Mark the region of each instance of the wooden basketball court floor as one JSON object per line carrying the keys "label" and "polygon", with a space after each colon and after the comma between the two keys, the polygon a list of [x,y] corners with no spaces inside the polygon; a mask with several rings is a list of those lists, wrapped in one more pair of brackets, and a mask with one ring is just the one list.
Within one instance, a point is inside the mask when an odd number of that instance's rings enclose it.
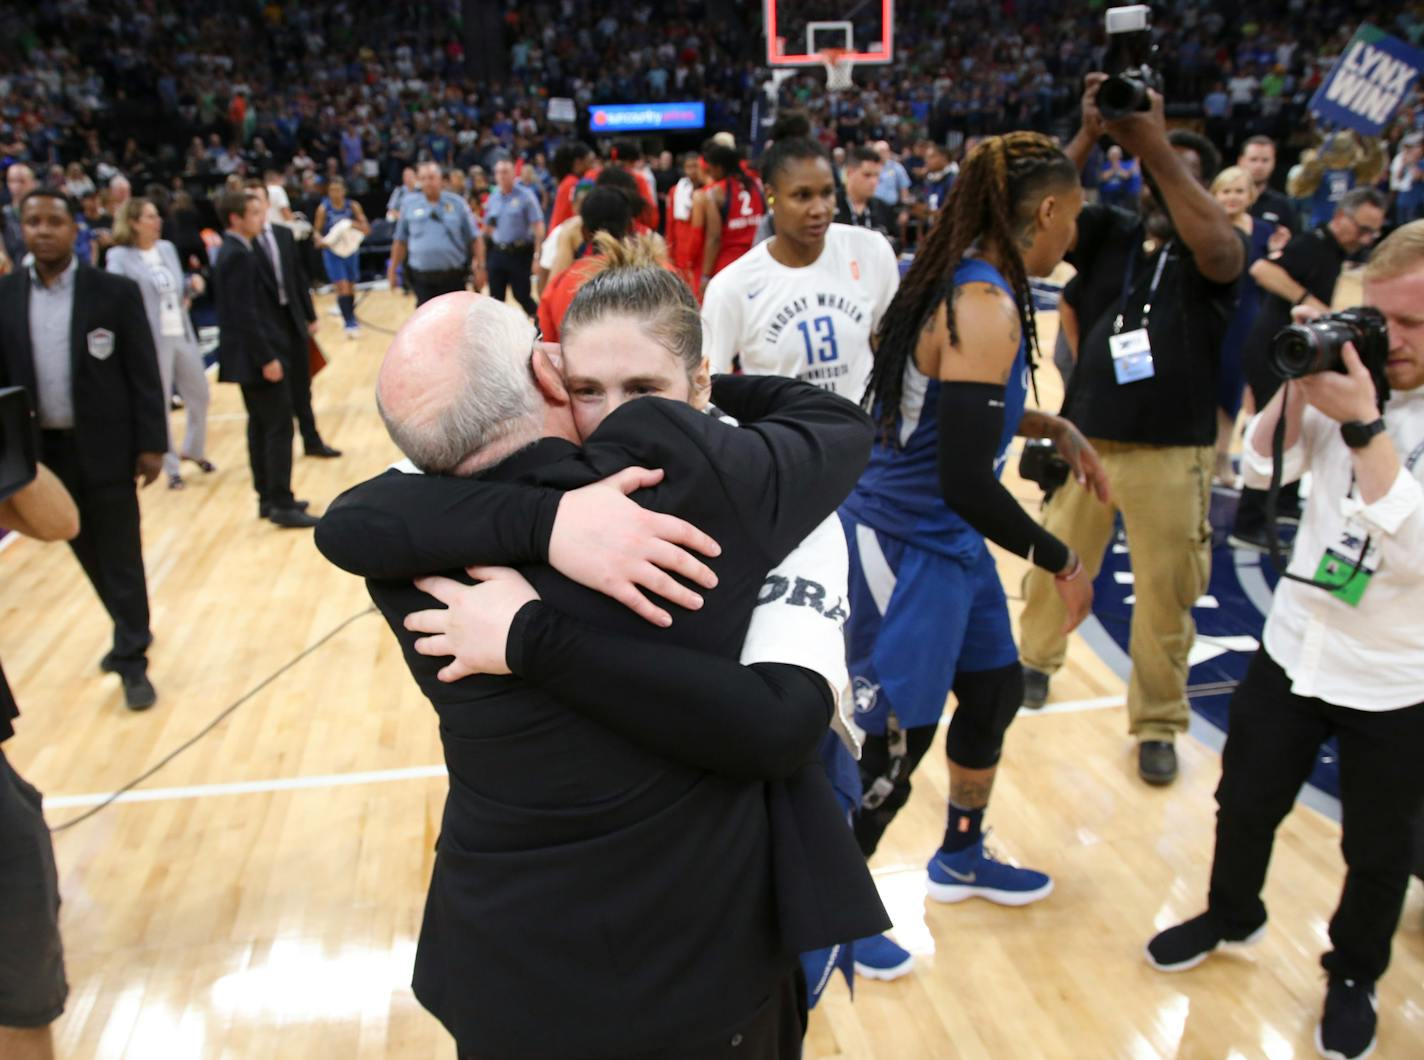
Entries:
{"label": "wooden basketball court floor", "polygon": [[[160,702],[144,715],[125,711],[117,679],[97,670],[111,627],[67,548],[18,540],[0,554],[0,652],[24,713],[6,754],[47,795],[50,824],[63,825],[200,733],[229,705],[260,689],[131,795],[56,835],[71,1000],[55,1031],[59,1055],[78,1058],[425,1057],[454,1055],[447,1035],[414,1001],[408,983],[445,785],[435,721],[359,582],[326,565],[307,534],[258,522],[245,459],[244,416],[235,387],[214,385],[210,456],[221,470],[172,493],[157,484],[141,495],[155,639],[150,662]],[[947,778],[942,754],[927,756],[911,799],[872,865],[903,944],[918,954],[915,974],[896,983],[857,982],[854,1001],[838,981],[813,1015],[808,1058],[1308,1057],[1325,984],[1317,963],[1342,877],[1338,826],[1313,810],[1298,806],[1280,832],[1266,896],[1273,915],[1267,940],[1245,956],[1220,957],[1189,973],[1162,976],[1143,963],[1142,946],[1155,930],[1203,909],[1219,770],[1217,754],[1190,737],[1180,742],[1182,777],[1165,791],[1140,784],[1122,712],[1122,682],[1077,638],[1048,710],[1021,715],[1011,732],[989,819],[999,850],[1054,874],[1056,893],[1032,908],[1002,909],[977,900],[943,907],[925,899],[922,870],[942,831]],[[330,367],[314,384],[322,433],[346,454],[336,461],[297,460],[294,483],[318,511],[344,487],[384,468],[395,455],[374,408],[371,388],[387,337],[370,328],[358,342],[344,338],[321,300]],[[1382,1057],[1424,1057],[1424,901],[1413,883],[1380,999]],[[365,320],[391,329],[409,313],[410,302],[377,292],[360,306]],[[1023,565],[1007,558],[1001,568],[1014,595]],[[1058,401],[1056,372],[1041,372],[1049,405]],[[312,653],[266,684],[273,673],[317,643]],[[1037,490],[1011,483],[1026,500]]]}

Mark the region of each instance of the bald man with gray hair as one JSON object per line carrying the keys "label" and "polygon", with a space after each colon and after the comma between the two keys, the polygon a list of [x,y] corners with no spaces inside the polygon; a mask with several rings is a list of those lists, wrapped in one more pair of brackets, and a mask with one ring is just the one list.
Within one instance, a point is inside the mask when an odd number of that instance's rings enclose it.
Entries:
{"label": "bald man with gray hair", "polygon": [[[840,504],[868,460],[871,427],[859,408],[809,384],[779,377],[720,377],[712,400],[744,423],[734,428],[681,402],[646,397],[618,408],[579,446],[556,348],[541,343],[518,309],[479,295],[456,293],[431,300],[399,332],[377,377],[380,413],[417,475],[394,469],[338,497],[316,530],[316,545],[336,565],[363,575],[418,684],[438,714],[450,784],[416,959],[414,994],[453,1034],[461,1057],[798,1056],[806,1011],[798,951],[875,933],[888,923],[815,755],[836,704],[826,679],[786,663],[739,664],[742,641],[767,573]],[[451,664],[443,636],[418,637],[438,601],[453,621],[476,617],[487,657]],[[790,777],[811,786],[790,827],[817,857],[774,843],[772,819],[792,798]],[[612,553],[634,556],[620,575],[636,600],[603,593]],[[839,842],[846,852],[839,871],[817,871]],[[502,567],[462,569],[471,554]],[[835,901],[817,901],[822,886],[835,889]]]}

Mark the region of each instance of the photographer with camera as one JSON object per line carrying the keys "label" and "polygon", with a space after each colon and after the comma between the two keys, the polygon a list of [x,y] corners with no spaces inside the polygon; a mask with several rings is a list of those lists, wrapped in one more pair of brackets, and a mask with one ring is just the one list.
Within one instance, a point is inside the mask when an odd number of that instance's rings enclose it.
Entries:
{"label": "photographer with camera", "polygon": [[1366,1056],[1375,1042],[1375,983],[1385,970],[1410,875],[1413,825],[1424,798],[1419,752],[1424,743],[1424,613],[1417,604],[1424,589],[1424,258],[1424,221],[1401,227],[1381,244],[1364,271],[1364,308],[1320,318],[1316,309],[1296,310],[1314,323],[1290,329],[1273,346],[1273,362],[1289,380],[1248,426],[1244,455],[1247,480],[1259,486],[1311,472],[1314,481],[1287,576],[1277,587],[1260,648],[1230,704],[1229,733],[1223,753],[1215,850],[1206,912],[1157,935],[1148,945],[1148,961],[1164,972],[1191,968],[1223,943],[1253,942],[1263,933],[1267,911],[1260,897],[1275,833],[1329,737],[1337,739],[1346,880],[1329,932],[1333,949],[1321,959],[1330,980],[1316,1040],[1323,1056]]}
{"label": "photographer with camera", "polygon": [[[1356,188],[1345,194],[1329,223],[1293,237],[1277,257],[1259,259],[1250,267],[1250,275],[1265,294],[1243,348],[1245,372],[1256,410],[1263,409],[1281,384],[1280,377],[1270,368],[1268,352],[1275,334],[1290,323],[1292,307],[1299,305],[1327,312],[1345,260],[1374,243],[1385,220],[1385,198],[1373,188]],[[1265,552],[1270,548],[1273,528],[1266,526],[1265,493],[1248,487],[1243,488],[1229,541],[1233,546]],[[1294,483],[1284,494],[1283,513],[1298,519],[1299,501]]]}
{"label": "photographer with camera", "polygon": [[[3,743],[14,735],[13,721],[20,714],[5,676],[0,671],[0,1056],[10,1060],[51,1060],[53,1053],[51,1025],[63,1011],[68,992],[58,923],[59,897],[52,842],[42,814],[40,793],[17,774],[3,753]],[[79,531],[79,511],[61,482],[47,467],[30,465],[34,478],[0,503],[0,527],[44,541],[73,540]],[[31,430],[28,414],[24,417],[22,430]],[[14,439],[9,429],[5,431],[7,443]]]}
{"label": "photographer with camera", "polygon": [[[1114,503],[1107,506],[1072,480],[1054,494],[1045,509],[1044,527],[1082,557],[1089,579],[1096,577],[1119,510],[1126,525],[1136,585],[1131,637],[1132,674],[1127,697],[1130,731],[1139,742],[1138,774],[1150,784],[1170,784],[1177,772],[1174,737],[1188,728],[1187,659],[1195,631],[1190,609],[1207,584],[1210,560],[1209,493],[1215,459],[1218,360],[1246,254],[1245,240],[1205,188],[1220,166],[1216,148],[1195,133],[1166,129],[1163,98],[1149,83],[1097,73],[1088,75],[1080,130],[1065,151],[1080,167],[1105,132],[1141,162],[1145,173],[1141,215],[1096,203],[1079,216],[1077,243],[1068,258],[1079,270],[1074,306],[1081,336],[1062,414],[1088,438],[1105,466]],[[1026,707],[1043,706],[1050,677],[1066,658],[1065,612],[1051,575],[1034,569],[1027,577],[1021,641]],[[1099,108],[1100,93],[1109,89],[1111,121]]]}

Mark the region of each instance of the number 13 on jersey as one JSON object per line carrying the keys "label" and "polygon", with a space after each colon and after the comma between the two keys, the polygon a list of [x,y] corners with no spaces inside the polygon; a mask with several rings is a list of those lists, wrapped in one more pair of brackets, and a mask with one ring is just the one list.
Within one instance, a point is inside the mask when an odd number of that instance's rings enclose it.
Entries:
{"label": "number 13 on jersey", "polygon": [[835,336],[833,318],[827,315],[817,317],[810,321],[802,321],[796,325],[803,338],[807,364],[811,365],[836,361],[838,357],[838,349]]}

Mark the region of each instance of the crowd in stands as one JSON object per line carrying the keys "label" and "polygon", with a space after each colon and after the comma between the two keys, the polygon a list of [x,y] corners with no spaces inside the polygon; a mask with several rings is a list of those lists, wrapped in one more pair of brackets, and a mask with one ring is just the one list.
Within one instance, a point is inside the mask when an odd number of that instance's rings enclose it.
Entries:
{"label": "crowd in stands", "polygon": [[[0,18],[7,54],[0,80],[0,165],[24,160],[42,184],[60,184],[79,199],[121,177],[137,190],[160,184],[201,204],[227,182],[279,173],[296,196],[318,202],[327,179],[341,174],[355,198],[383,196],[417,160],[430,158],[460,173],[458,191],[482,195],[498,158],[516,158],[525,181],[550,208],[553,154],[577,129],[547,120],[549,98],[604,102],[691,98],[707,101],[708,131],[728,130],[754,153],[778,107],[804,110],[826,146],[843,149],[885,141],[919,188],[930,143],[946,145],[953,160],[975,136],[1020,127],[1064,136],[1073,123],[1082,75],[1100,64],[1106,43],[1101,0],[1063,4],[1045,0],[897,5],[894,63],[858,67],[853,89],[828,94],[818,68],[770,85],[759,5],[723,0],[642,1],[624,13],[579,0],[507,4],[503,16],[508,77],[496,83],[469,77],[458,2],[406,7],[370,0],[314,4],[277,0],[218,0],[184,9],[133,0],[65,0],[11,11]],[[1345,5],[1337,0],[1176,0],[1155,10],[1156,58],[1174,117],[1198,122],[1229,157],[1252,135],[1271,135],[1282,145],[1280,173],[1316,140],[1306,103],[1359,23],[1367,20],[1416,44],[1424,34],[1421,5]],[[1404,157],[1403,137],[1424,126],[1417,96],[1388,135],[1391,157]],[[1415,212],[1417,160],[1396,163],[1393,186]],[[856,47],[869,47],[880,32],[877,4],[876,15],[856,14]],[[1093,163],[1086,182],[1107,174],[1112,195],[1123,175]],[[797,4],[787,4],[782,32],[796,33]]]}

